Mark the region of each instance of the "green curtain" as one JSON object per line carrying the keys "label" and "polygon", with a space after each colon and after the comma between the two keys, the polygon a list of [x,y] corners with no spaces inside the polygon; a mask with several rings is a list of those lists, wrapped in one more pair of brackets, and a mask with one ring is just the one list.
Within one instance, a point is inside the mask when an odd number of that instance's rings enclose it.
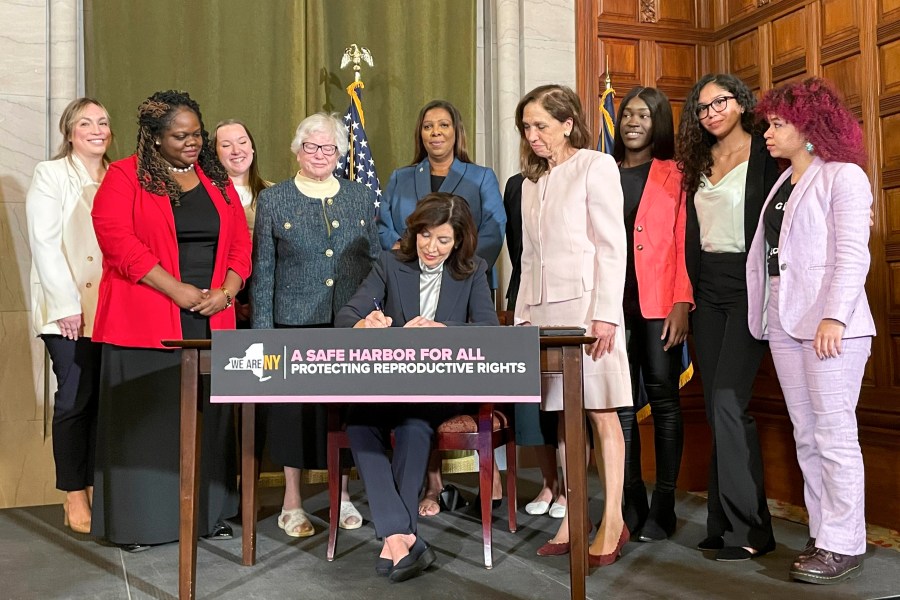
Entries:
{"label": "green curtain", "polygon": [[245,121],[255,137],[262,176],[275,182],[291,176],[297,165],[288,148],[296,126],[306,115],[322,110],[344,113],[350,103],[345,87],[354,79],[351,69],[339,70],[342,53],[352,42],[371,49],[376,67],[363,66],[365,126],[383,187],[393,169],[411,162],[413,129],[419,108],[430,99],[445,98],[458,106],[469,131],[471,153],[474,149],[476,0],[213,0],[192,1],[171,0],[137,3],[114,0],[85,0],[85,60],[87,93],[103,102],[110,112],[116,140],[111,153],[116,159],[134,152],[137,105],[157,89],[185,89],[199,102],[207,129],[226,117]]}

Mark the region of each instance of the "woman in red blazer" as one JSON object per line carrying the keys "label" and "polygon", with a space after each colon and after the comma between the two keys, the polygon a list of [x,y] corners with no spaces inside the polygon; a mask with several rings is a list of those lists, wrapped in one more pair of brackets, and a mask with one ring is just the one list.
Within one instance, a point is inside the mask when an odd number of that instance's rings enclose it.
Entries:
{"label": "woman in red blazer", "polygon": [[682,367],[683,344],[688,332],[688,313],[693,305],[692,287],[687,273],[684,252],[686,210],[679,172],[674,161],[674,129],[671,108],[667,97],[658,89],[635,87],[623,99],[615,130],[613,155],[619,165],[624,198],[625,225],[629,244],[624,297],[625,326],[629,334],[627,346],[634,398],[639,398],[642,385],[653,415],[657,481],[649,505],[641,472],[641,443],[635,413],[639,403],[618,410],[625,440],[626,454],[623,516],[633,538],[646,542],[666,539],[675,531],[674,492],[682,455],[683,424],[679,400],[679,380]]}
{"label": "woman in red blazer", "polygon": [[[162,339],[209,339],[211,329],[233,329],[236,321],[231,301],[250,273],[250,240],[242,205],[207,138],[198,104],[183,92],[167,91],[154,94],[140,105],[137,153],[112,164],[96,196],[92,213],[96,235],[104,257],[94,338],[103,343],[101,372],[92,534],[134,551],[179,539],[179,410],[180,352],[162,349]],[[209,405],[209,387],[204,385],[203,448],[199,502],[201,535],[218,539],[231,538],[231,530],[222,520],[237,513],[233,422],[229,405]]]}

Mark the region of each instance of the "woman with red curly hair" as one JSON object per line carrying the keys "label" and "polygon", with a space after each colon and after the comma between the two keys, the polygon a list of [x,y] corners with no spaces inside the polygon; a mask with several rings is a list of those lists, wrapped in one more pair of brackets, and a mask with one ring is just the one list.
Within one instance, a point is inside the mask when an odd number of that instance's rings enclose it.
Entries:
{"label": "woman with red curly hair", "polygon": [[771,156],[791,163],[769,193],[748,255],[747,268],[749,327],[754,336],[768,341],[793,426],[809,518],[810,538],[789,571],[794,580],[823,584],[833,584],[860,575],[865,551],[864,474],[855,411],[875,328],[865,292],[865,281],[871,260],[868,248],[871,186],[863,167],[866,161],[861,128],[829,83],[818,78],[787,84],[768,92],[755,110],[767,119],[766,144]]}

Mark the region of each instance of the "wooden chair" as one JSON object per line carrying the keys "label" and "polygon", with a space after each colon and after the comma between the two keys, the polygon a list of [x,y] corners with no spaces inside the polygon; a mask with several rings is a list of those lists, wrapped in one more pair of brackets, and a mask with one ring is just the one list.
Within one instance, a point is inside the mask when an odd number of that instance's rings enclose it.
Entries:
{"label": "wooden chair", "polygon": [[[479,462],[479,489],[481,506],[484,564],[487,569],[492,569],[492,487],[494,463],[494,449],[505,445],[507,462],[507,494],[510,532],[516,532],[516,454],[515,431],[512,406],[504,413],[497,411],[498,428],[494,429],[494,418],[495,412],[493,403],[481,403],[476,418],[477,430],[472,433],[457,432],[449,433],[435,433],[435,450],[474,450],[478,452]],[[329,407],[327,442],[327,460],[330,512],[329,535],[327,550],[327,561],[334,559],[340,509],[340,449],[349,447],[349,440],[341,425],[337,407]]]}

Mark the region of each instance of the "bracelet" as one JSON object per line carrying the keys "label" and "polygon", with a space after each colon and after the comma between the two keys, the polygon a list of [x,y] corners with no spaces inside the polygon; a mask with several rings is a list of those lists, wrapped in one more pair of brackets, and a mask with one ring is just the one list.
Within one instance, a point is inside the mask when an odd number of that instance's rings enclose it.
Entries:
{"label": "bracelet", "polygon": [[232,294],[226,287],[222,286],[220,289],[225,296],[226,300],[225,309],[230,308],[233,304],[233,300],[234,298]]}

